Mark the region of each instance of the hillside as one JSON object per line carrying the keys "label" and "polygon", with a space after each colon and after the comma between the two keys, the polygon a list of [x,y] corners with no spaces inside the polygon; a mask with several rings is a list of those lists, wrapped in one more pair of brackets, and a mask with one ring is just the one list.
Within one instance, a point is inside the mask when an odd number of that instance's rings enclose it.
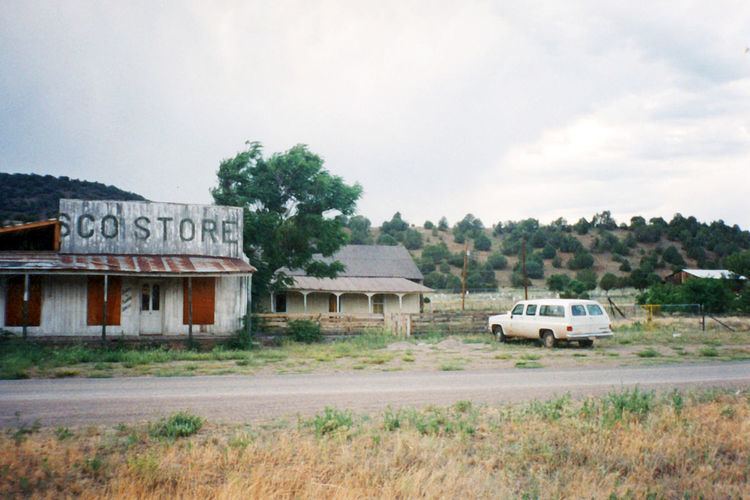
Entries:
{"label": "hillside", "polygon": [[[353,243],[403,244],[409,249],[426,278],[425,284],[438,289],[459,289],[464,245],[468,242],[470,256],[467,282],[470,289],[488,289],[524,286],[520,267],[521,241],[526,240],[527,274],[531,286],[553,287],[560,291],[577,290],[579,294],[601,285],[601,278],[610,273],[604,285],[608,288],[644,288],[679,268],[721,268],[725,257],[750,248],[750,232],[718,221],[708,224],[677,214],[669,222],[661,218],[634,217],[628,222],[616,222],[607,211],[571,225],[561,218],[546,226],[533,219],[499,222],[488,228],[471,214],[451,226],[443,219],[437,225],[428,221],[419,226],[404,221],[398,214],[378,228],[370,228],[367,220],[359,215],[347,221]],[[558,275],[551,285],[548,280],[554,275]]]}
{"label": "hillside", "polygon": [[100,183],[47,175],[27,174],[14,174],[0,173],[0,226],[15,222],[27,222],[47,219],[57,215],[60,198],[65,198],[127,200],[146,200],[142,196]]}

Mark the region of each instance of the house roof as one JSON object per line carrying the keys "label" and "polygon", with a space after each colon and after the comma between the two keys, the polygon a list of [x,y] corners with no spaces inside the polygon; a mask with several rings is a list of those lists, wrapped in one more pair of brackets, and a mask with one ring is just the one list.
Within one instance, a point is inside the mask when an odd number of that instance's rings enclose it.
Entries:
{"label": "house roof", "polygon": [[701,278],[720,279],[727,279],[746,280],[746,277],[725,269],[716,270],[696,269],[682,269],[682,271],[695,277]]}
{"label": "house roof", "polygon": [[257,269],[241,259],[227,257],[167,255],[105,255],[83,254],[62,254],[55,252],[0,252],[0,274],[94,274],[168,276],[172,275],[249,275]]}
{"label": "house roof", "polygon": [[[408,280],[424,280],[423,276],[417,267],[408,251],[403,246],[369,245],[348,245],[343,247],[331,257],[324,257],[318,254],[314,255],[313,259],[328,263],[339,261],[345,266],[345,270],[339,274],[337,279],[346,277],[371,278],[404,278]],[[279,271],[289,276],[305,276],[304,270],[299,269],[291,270],[283,268]]]}
{"label": "house roof", "polygon": [[318,292],[387,293],[430,293],[432,289],[404,278],[382,277],[341,277],[332,279],[328,278],[317,278],[305,276],[298,276],[294,278],[294,284],[289,286],[287,290]]}

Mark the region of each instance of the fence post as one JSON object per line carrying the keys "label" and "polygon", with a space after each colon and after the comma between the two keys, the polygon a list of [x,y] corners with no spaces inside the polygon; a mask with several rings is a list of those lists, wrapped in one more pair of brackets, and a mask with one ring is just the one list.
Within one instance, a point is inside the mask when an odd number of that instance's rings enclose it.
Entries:
{"label": "fence post", "polygon": [[705,310],[702,303],[701,305],[700,303],[700,309],[702,330],[704,333],[706,328],[705,317]]}

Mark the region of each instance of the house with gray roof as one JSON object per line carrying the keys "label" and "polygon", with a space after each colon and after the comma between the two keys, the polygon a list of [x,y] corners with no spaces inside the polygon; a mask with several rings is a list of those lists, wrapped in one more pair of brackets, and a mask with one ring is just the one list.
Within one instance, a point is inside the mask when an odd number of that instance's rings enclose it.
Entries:
{"label": "house with gray roof", "polygon": [[732,271],[724,269],[711,270],[703,269],[682,269],[665,277],[664,281],[668,283],[677,284],[682,284],[691,279],[719,279],[740,282],[746,281],[747,277],[732,272]]}
{"label": "house with gray roof", "polygon": [[340,261],[346,269],[335,278],[319,278],[306,275],[303,270],[280,269],[279,273],[291,277],[294,282],[283,291],[272,293],[266,302],[267,310],[280,313],[334,313],[357,314],[386,314],[396,312],[420,313],[423,295],[433,290],[423,285],[423,277],[408,251],[402,246],[366,245],[349,245],[343,247],[331,257],[314,256],[315,259],[325,262]]}

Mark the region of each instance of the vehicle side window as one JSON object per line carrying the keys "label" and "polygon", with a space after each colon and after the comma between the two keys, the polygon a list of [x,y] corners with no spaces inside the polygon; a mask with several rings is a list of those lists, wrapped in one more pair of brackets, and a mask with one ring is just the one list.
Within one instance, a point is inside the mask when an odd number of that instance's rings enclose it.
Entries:
{"label": "vehicle side window", "polygon": [[560,317],[565,317],[564,308],[562,305],[540,305],[539,316]]}
{"label": "vehicle side window", "polygon": [[536,315],[537,305],[533,304],[531,304],[527,306],[525,314],[528,316],[532,316]]}
{"label": "vehicle side window", "polygon": [[524,304],[519,304],[515,306],[511,313],[513,315],[519,315],[523,314],[524,306]]}
{"label": "vehicle side window", "polygon": [[575,304],[571,306],[572,317],[573,316],[585,316],[586,314],[586,310],[584,306],[579,304]]}
{"label": "vehicle side window", "polygon": [[600,306],[595,304],[589,304],[591,305],[587,305],[587,308],[589,315],[595,316],[599,316],[603,315],[603,312]]}

